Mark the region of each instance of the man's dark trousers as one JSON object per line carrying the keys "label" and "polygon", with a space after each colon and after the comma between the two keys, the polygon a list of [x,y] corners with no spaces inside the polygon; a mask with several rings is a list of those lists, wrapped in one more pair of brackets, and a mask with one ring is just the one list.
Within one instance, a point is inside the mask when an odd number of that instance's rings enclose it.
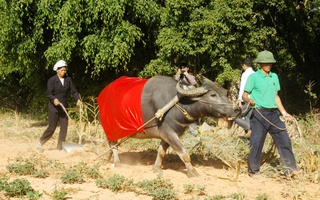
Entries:
{"label": "man's dark trousers", "polygon": [[252,131],[250,139],[250,145],[251,149],[248,157],[249,171],[250,174],[255,174],[259,173],[260,166],[261,162],[261,156],[262,150],[267,133],[269,132],[276,146],[281,157],[282,162],[286,169],[286,173],[290,174],[293,171],[297,170],[295,158],[293,154],[291,143],[289,136],[285,128],[285,124],[280,119],[280,115],[278,109],[265,109],[254,109],[253,110],[250,122],[251,129]]}
{"label": "man's dark trousers", "polygon": [[67,131],[68,125],[68,118],[65,112],[51,111],[49,111],[49,125],[47,129],[45,131],[40,139],[40,141],[41,145],[45,144],[52,136],[54,133],[58,122],[58,120],[60,125],[60,129],[57,147],[58,149],[62,149],[62,142],[64,142],[66,138]]}

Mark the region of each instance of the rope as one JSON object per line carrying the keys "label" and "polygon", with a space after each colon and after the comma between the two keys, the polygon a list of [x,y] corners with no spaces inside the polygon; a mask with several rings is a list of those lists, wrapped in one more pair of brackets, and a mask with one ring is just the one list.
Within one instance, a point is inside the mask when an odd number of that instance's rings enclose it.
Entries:
{"label": "rope", "polygon": [[186,118],[192,121],[198,120],[192,116],[183,108],[181,106],[177,104],[175,104],[180,111],[184,114]]}
{"label": "rope", "polygon": [[[109,147],[106,151],[99,155],[98,155],[96,159],[100,158],[101,157],[107,153],[111,150],[118,147],[121,144],[126,141],[131,137],[129,136],[127,136],[125,137],[116,143],[113,147]],[[155,116],[149,120],[141,126],[135,130],[137,131],[137,132],[146,125],[156,118]]]}
{"label": "rope", "polygon": [[142,125],[136,130],[137,132],[146,125],[156,118],[156,116],[155,116]]}
{"label": "rope", "polygon": [[252,108],[249,103],[248,105],[244,111],[241,113],[246,113],[248,110]]}
{"label": "rope", "polygon": [[209,104],[220,105],[225,105],[234,107],[234,105],[229,103],[216,103],[209,101],[199,100],[197,101]]}
{"label": "rope", "polygon": [[[78,128],[77,125],[72,118],[71,118],[63,104],[61,102],[57,103],[61,106],[68,118],[74,125],[74,126],[79,137],[79,145],[81,141],[81,137],[84,135],[88,137],[93,144],[93,140],[97,140],[97,138],[93,137],[90,135],[86,133],[82,134],[79,133],[81,133]],[[81,113],[82,106],[80,106],[80,111]],[[80,115],[81,117],[81,114]]]}
{"label": "rope", "polygon": [[61,106],[67,116],[69,120],[73,121],[69,115],[66,109],[62,103],[61,102],[57,103]]}
{"label": "rope", "polygon": [[[291,120],[286,118],[283,119],[285,120],[283,120],[286,126],[286,128],[281,128],[275,125],[271,122],[265,117],[262,114],[258,109],[255,109],[262,118],[266,120],[269,124],[275,127],[280,130],[287,130],[289,133],[288,126],[288,122],[291,122],[291,124],[295,125],[297,130],[299,134],[300,139],[301,138],[303,137],[302,132],[299,126],[298,122],[292,115],[291,119],[292,118]],[[249,108],[249,107],[250,106],[246,107]]]}
{"label": "rope", "polygon": [[281,128],[277,126],[271,122],[265,117],[263,116],[261,112],[257,109],[255,109],[260,115],[263,119],[264,119],[271,125],[280,130],[286,130],[286,128]]}

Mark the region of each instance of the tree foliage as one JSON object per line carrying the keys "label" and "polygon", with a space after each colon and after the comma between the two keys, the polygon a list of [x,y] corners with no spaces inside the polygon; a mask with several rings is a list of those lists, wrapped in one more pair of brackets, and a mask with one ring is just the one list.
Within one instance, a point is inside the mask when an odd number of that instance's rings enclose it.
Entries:
{"label": "tree foliage", "polygon": [[[316,80],[319,73],[319,46],[320,0],[293,1],[287,0],[229,0],[188,0],[184,1],[172,0],[44,0],[0,0],[0,93],[1,91],[0,103],[11,108],[18,106],[37,111],[43,111],[47,107],[38,105],[45,105],[46,97],[46,80],[54,74],[52,67],[57,60],[64,59],[69,64],[68,74],[74,78],[76,86],[83,96],[91,95],[96,96],[105,85],[121,75],[148,77],[159,74],[172,75],[176,72],[176,66],[183,62],[189,62],[192,73],[200,73],[228,87],[230,83],[239,81],[241,61],[248,56],[254,59],[259,51],[267,49],[273,52],[278,63],[273,68],[280,77],[284,99],[294,106],[304,107],[303,93],[305,85],[310,81]],[[319,83],[314,84],[316,92],[320,88]]]}
{"label": "tree foliage", "polygon": [[[158,16],[158,5],[155,1],[141,0],[98,0],[94,1],[82,0],[45,0],[41,1],[31,0],[15,0],[11,1],[1,0],[1,11],[0,64],[2,81],[6,82],[7,77],[17,77],[16,87],[36,95],[27,95],[30,102],[38,105],[38,101],[44,96],[47,78],[54,74],[51,67],[60,59],[66,60],[69,66],[69,74],[75,78],[76,85],[82,85],[78,89],[84,92],[96,91],[91,88],[104,81],[107,82],[129,71],[140,71],[143,66],[154,54],[144,54],[153,48],[153,41],[156,35]],[[18,96],[23,95],[18,91]]]}

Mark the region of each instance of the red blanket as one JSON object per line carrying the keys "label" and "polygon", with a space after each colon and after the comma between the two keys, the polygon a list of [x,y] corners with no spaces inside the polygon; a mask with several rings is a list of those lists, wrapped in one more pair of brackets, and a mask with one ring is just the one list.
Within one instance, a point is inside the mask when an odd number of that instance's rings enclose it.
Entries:
{"label": "red blanket", "polygon": [[143,79],[135,77],[127,77],[123,76],[108,85],[102,90],[97,99],[100,113],[100,120],[106,135],[109,141],[115,141],[122,138],[132,135],[139,131],[144,131],[144,127],[140,128],[143,124],[141,104],[141,100],[142,90],[144,86],[148,79]]}

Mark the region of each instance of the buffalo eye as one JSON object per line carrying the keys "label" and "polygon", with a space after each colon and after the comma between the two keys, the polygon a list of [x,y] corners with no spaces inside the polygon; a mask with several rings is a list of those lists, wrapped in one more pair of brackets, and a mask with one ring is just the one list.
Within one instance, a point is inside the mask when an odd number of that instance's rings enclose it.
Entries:
{"label": "buffalo eye", "polygon": [[209,94],[211,95],[209,96],[213,98],[217,96],[216,93],[212,93],[213,94]]}

